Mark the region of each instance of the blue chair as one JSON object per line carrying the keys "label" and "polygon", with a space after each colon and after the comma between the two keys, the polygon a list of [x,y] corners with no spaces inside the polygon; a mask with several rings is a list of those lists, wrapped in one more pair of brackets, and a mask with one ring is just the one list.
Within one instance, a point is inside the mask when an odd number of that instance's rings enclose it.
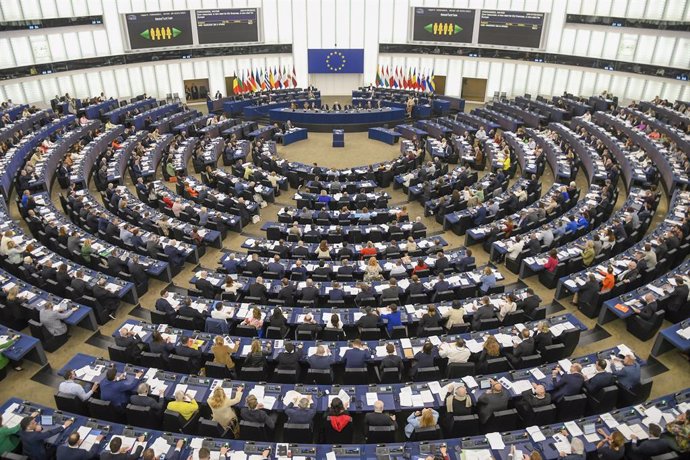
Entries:
{"label": "blue chair", "polygon": [[227,321],[222,319],[206,318],[205,323],[205,332],[217,334],[222,335],[229,335],[229,327]]}

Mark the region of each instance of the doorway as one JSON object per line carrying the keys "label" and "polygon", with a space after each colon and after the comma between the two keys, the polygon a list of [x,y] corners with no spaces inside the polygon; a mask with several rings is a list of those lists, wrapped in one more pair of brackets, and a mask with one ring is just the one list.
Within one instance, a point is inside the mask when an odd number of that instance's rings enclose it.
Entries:
{"label": "doorway", "polygon": [[446,76],[442,75],[435,75],[434,77],[435,93],[439,95],[445,95],[446,81]]}
{"label": "doorway", "polygon": [[484,102],[486,95],[487,79],[475,78],[463,78],[462,85],[461,97],[466,100],[471,101],[480,102]]}

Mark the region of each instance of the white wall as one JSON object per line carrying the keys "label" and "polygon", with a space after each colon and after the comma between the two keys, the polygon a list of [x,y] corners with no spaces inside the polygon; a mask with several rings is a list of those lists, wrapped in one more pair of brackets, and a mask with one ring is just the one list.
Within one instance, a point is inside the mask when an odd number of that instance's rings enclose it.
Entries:
{"label": "white wall", "polygon": [[[69,92],[82,97],[102,92],[122,98],[145,91],[161,98],[170,92],[182,93],[182,79],[209,78],[211,91],[224,90],[224,77],[248,68],[280,65],[295,68],[299,86],[313,82],[326,94],[348,94],[355,86],[374,81],[377,64],[410,66],[448,76],[447,92],[458,95],[462,76],[489,78],[489,95],[496,89],[514,95],[525,93],[549,95],[568,91],[585,95],[607,89],[624,98],[651,98],[657,94],[690,99],[688,84],[672,80],[574,67],[554,66],[525,62],[424,55],[378,55],[379,43],[407,43],[409,14],[411,6],[512,9],[547,12],[548,18],[545,34],[545,51],[690,69],[690,39],[687,33],[565,24],[565,13],[589,14],[690,21],[690,0],[0,0],[0,20],[10,20],[103,14],[105,25],[3,33],[0,37],[0,68],[125,53],[119,14],[130,12],[205,8],[258,7],[262,9],[265,43],[293,44],[293,56],[239,56],[116,67],[36,77],[0,82],[0,98],[11,98],[16,101],[46,101],[55,95]],[[307,49],[312,48],[364,48],[364,75],[307,75]]]}

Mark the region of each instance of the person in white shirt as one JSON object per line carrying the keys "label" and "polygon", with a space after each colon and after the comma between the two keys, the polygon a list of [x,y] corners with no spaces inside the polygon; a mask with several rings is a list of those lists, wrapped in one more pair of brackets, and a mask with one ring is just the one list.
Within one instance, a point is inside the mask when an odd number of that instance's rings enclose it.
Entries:
{"label": "person in white shirt", "polygon": [[483,126],[479,128],[476,133],[475,136],[476,139],[483,140],[487,138],[487,135],[484,127]]}
{"label": "person in white shirt", "polygon": [[65,381],[61,382],[58,388],[58,392],[68,395],[75,395],[82,401],[89,399],[98,387],[98,383],[94,383],[90,391],[86,392],[83,386],[76,382],[75,383],[76,372],[70,369],[66,371],[65,376],[64,375]]}
{"label": "person in white shirt", "polygon": [[231,319],[233,316],[227,312],[225,311],[224,311],[222,302],[218,302],[215,306],[213,310],[211,312],[211,318],[215,319],[219,319],[226,320]]}
{"label": "person in white shirt", "polygon": [[499,310],[497,315],[500,321],[503,321],[506,316],[510,313],[516,311],[517,307],[515,300],[516,300],[513,294],[509,294],[501,303]]}
{"label": "person in white shirt", "polygon": [[454,344],[443,342],[439,347],[439,355],[443,358],[447,358],[449,364],[454,363],[465,363],[469,360],[471,353],[467,347],[466,347],[463,339],[459,338]]}
{"label": "person in white shirt", "polygon": [[395,262],[395,266],[391,268],[390,272],[390,276],[395,276],[407,273],[407,269],[403,266],[402,261],[399,259]]}
{"label": "person in white shirt", "polygon": [[462,324],[466,321],[464,321],[465,310],[459,300],[454,300],[451,308],[446,311],[443,315],[444,318],[447,318],[446,327],[448,329],[452,328],[455,325]]}
{"label": "person in white shirt", "polygon": [[520,236],[515,236],[515,242],[508,247],[508,251],[506,255],[506,259],[516,260],[522,251],[524,247],[524,242]]}

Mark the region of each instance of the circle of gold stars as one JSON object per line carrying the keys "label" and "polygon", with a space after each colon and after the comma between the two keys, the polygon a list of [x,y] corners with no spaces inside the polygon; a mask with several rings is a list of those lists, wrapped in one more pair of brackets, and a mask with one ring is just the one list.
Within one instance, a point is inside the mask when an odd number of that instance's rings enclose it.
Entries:
{"label": "circle of gold stars", "polygon": [[[346,64],[346,59],[343,53],[336,51],[332,51],[327,55],[326,60],[326,65],[328,69],[334,72],[338,72],[344,69]],[[331,65],[331,58],[335,56],[340,57],[340,63],[338,64]]]}

